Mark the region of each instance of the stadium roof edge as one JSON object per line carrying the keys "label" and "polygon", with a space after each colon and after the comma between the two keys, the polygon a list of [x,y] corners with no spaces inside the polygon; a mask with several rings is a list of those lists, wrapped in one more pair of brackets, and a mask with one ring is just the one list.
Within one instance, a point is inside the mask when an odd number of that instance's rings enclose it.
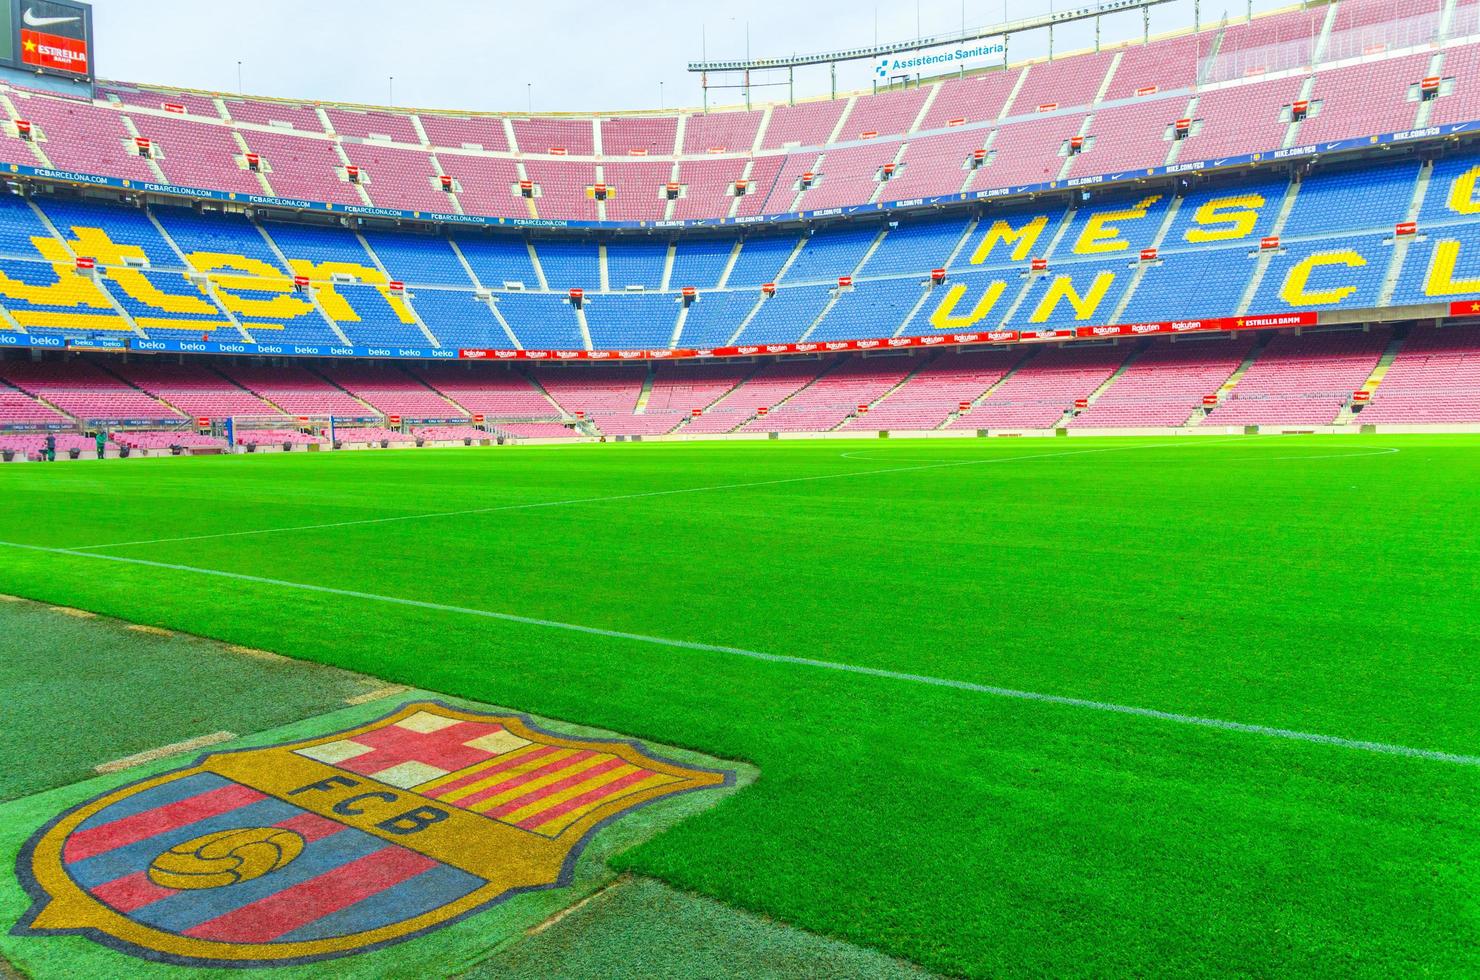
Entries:
{"label": "stadium roof edge", "polygon": [[[532,112],[508,110],[461,109],[453,107],[398,106],[296,97],[274,96],[196,88],[165,83],[96,78],[95,85],[101,87],[118,87],[169,94],[174,93],[229,100],[247,100],[288,105],[302,105],[358,111],[517,119],[537,118],[576,119],[634,117],[638,118],[748,111],[743,103],[705,108],[701,106],[676,106],[669,108],[625,109],[602,109]],[[1250,17],[1224,17],[1199,27],[1177,28],[1150,36],[1150,41],[1164,41],[1251,22]],[[1252,21],[1330,5],[1333,0],[1310,0],[1252,14]],[[1046,55],[968,71],[967,77],[1048,62]],[[840,91],[835,97],[826,93],[794,99],[797,104],[818,102],[874,94],[870,89]],[[1143,41],[1127,40],[1102,45],[1101,51],[1114,51],[1139,45]],[[1095,48],[1084,48],[1055,54],[1055,61],[1093,53]],[[789,104],[787,100],[754,102],[753,111]],[[920,84],[932,83],[955,75],[947,74],[922,77]]]}

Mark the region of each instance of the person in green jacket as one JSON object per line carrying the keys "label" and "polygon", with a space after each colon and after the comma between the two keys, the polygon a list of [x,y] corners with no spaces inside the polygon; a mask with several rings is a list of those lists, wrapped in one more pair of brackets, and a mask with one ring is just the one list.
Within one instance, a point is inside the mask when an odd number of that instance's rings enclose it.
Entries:
{"label": "person in green jacket", "polygon": [[96,434],[95,439],[97,459],[101,460],[104,458],[107,439],[106,433],[100,430]]}
{"label": "person in green jacket", "polygon": [[54,462],[56,457],[56,440],[54,435],[48,434],[45,440],[45,445],[44,454],[46,462]]}

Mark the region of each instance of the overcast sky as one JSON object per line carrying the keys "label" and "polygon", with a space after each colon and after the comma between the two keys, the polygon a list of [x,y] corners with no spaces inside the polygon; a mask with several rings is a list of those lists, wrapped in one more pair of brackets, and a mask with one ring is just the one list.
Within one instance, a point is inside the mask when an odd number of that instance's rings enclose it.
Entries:
{"label": "overcast sky", "polygon": [[[1050,9],[1049,0],[905,0],[876,4],[868,0],[752,0],[742,4],[669,0],[622,0],[608,5],[562,0],[440,0],[434,3],[399,0],[256,0],[243,4],[211,0],[95,0],[95,65],[100,77],[237,92],[237,62],[241,62],[242,91],[263,95],[382,104],[392,101],[389,77],[394,76],[394,104],[404,106],[524,111],[612,110],[700,105],[699,77],[684,70],[690,60],[743,57],[749,27],[749,50],[755,58],[848,48],[925,34],[1001,22],[1008,10],[1013,20]],[[1173,0],[1151,9],[1152,34],[1192,26],[1194,0]],[[1103,18],[1104,42],[1141,37],[1141,13],[1137,11]],[[1061,52],[1093,45],[1092,20],[1056,29],[1055,50]],[[1249,0],[1202,0],[1203,22],[1248,16]],[[797,97],[828,94],[828,71],[825,67],[797,72]],[[1046,33],[1038,32],[1010,41],[1011,60],[1046,54]],[[859,61],[839,68],[839,89],[868,86],[872,63]],[[753,89],[755,101],[784,100],[784,87]],[[740,93],[711,92],[711,105],[740,102]],[[1287,5],[1289,0],[1251,0],[1255,12]],[[1058,9],[1073,6],[1073,0],[1055,0]]]}

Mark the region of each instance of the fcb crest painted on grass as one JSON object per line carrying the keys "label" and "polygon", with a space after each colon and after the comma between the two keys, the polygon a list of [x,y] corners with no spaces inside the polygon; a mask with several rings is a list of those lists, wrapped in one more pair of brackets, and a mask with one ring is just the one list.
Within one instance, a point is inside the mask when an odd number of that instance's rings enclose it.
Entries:
{"label": "fcb crest painted on grass", "polygon": [[525,717],[473,713],[422,701],[360,727],[305,741],[206,755],[197,764],[109,792],[64,813],[32,837],[20,854],[16,871],[35,902],[14,931],[20,934],[80,934],[144,958],[197,965],[243,966],[299,963],[372,949],[435,929],[519,892],[567,884],[583,846],[600,827],[649,802],[684,792],[730,784],[734,774],[679,765],[653,756],[635,742],[569,737],[540,729]]}

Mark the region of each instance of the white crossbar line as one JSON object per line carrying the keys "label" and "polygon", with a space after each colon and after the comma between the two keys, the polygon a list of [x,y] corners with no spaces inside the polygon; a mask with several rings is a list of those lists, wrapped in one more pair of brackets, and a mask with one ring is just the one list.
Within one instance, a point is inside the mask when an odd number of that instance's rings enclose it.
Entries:
{"label": "white crossbar line", "polygon": [[735,647],[700,643],[477,609],[178,564],[73,550],[0,541],[2,547],[197,574],[244,582],[494,620],[666,647],[743,657],[753,660],[840,672],[1014,699],[1151,719],[1191,726],[1324,745],[1338,748],[1476,767],[1480,767],[1480,757],[1198,716],[1141,707],[980,684],[972,682],[801,657],[767,653]]}

